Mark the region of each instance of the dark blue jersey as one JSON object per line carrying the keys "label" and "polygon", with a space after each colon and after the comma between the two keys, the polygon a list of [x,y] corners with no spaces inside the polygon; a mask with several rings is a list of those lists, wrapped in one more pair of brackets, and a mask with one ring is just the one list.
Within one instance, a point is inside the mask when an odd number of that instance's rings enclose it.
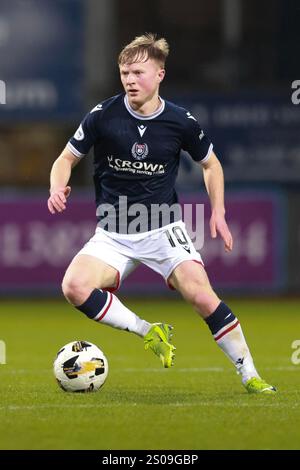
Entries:
{"label": "dark blue jersey", "polygon": [[[137,114],[129,105],[126,95],[122,94],[106,100],[92,109],[86,116],[67,145],[70,151],[77,157],[81,157],[87,154],[92,146],[94,149],[94,180],[96,196],[97,216],[100,225],[106,216],[109,206],[115,210],[117,217],[117,226],[111,231],[126,232],[126,228],[133,216],[134,209],[138,208],[137,204],[143,204],[148,210],[149,218],[151,209],[155,205],[166,204],[170,206],[178,201],[175,189],[175,182],[178,172],[180,153],[182,149],[187,151],[195,161],[202,162],[209,158],[212,148],[212,144],[204,134],[195,118],[186,110],[170,102],[162,100],[160,108],[152,115],[144,116]],[[133,211],[127,213],[127,222],[122,211],[133,206]],[[158,228],[165,224],[161,219],[155,222]],[[104,223],[102,228],[107,228]]]}

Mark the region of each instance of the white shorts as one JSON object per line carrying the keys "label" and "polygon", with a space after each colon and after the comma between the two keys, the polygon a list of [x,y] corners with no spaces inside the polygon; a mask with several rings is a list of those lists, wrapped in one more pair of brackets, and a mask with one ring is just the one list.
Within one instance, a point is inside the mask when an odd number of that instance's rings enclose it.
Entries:
{"label": "white shorts", "polygon": [[117,270],[119,274],[118,284],[114,290],[117,290],[123,279],[141,263],[147,266],[163,276],[166,282],[176,267],[183,261],[192,260],[203,264],[200,254],[196,250],[187,232],[185,225],[183,221],[178,221],[158,229],[138,234],[123,234],[107,232],[101,228],[97,227],[95,234],[84,246],[77,255],[89,255],[97,258],[103,261]]}

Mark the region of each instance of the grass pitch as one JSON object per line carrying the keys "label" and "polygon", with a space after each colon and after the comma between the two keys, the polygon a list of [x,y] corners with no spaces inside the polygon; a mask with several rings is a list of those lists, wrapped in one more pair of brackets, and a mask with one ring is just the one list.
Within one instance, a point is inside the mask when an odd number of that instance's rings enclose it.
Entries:
{"label": "grass pitch", "polygon": [[[247,395],[234,368],[213,341],[207,327],[184,301],[159,301],[153,300],[135,301],[130,299],[125,304],[150,322],[159,321],[170,322],[174,327],[174,343],[177,347],[175,367],[169,370],[161,368],[159,360],[152,352],[143,350],[143,343],[137,336],[94,323],[63,301],[31,301],[2,302],[0,309],[0,339],[6,343],[7,363],[0,365],[0,449],[300,449],[300,365],[293,365],[291,361],[293,340],[300,339],[300,301],[227,301],[241,323],[259,371],[263,378],[278,387],[278,394],[274,396]],[[92,394],[68,394],[60,390],[54,380],[52,369],[53,360],[60,347],[71,341],[83,339],[93,342],[103,349],[109,361],[110,370],[106,384],[99,392]]]}

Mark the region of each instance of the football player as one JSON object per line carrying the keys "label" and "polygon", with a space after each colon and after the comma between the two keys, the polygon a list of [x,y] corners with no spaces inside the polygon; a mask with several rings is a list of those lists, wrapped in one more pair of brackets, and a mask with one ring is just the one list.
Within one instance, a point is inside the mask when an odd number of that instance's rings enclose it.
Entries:
{"label": "football player", "polygon": [[[68,184],[72,170],[85,156],[93,146],[94,153],[94,179],[98,224],[94,235],[73,259],[64,276],[62,287],[66,299],[89,318],[107,325],[135,333],[144,339],[145,348],[153,350],[160,359],[164,367],[170,367],[173,363],[175,349],[171,339],[171,326],[163,323],[151,324],[127,308],[114,293],[127,275],[141,262],[162,275],[168,285],[179,292],[189,302],[205,321],[218,345],[234,364],[248,393],[275,393],[276,389],[261,378],[255,367],[239,321],[226,303],[222,301],[211,286],[200,255],[196,250],[187,232],[178,207],[177,195],[174,187],[178,169],[181,149],[186,150],[203,171],[205,184],[211,203],[210,231],[213,238],[220,236],[228,253],[233,249],[233,239],[225,218],[223,170],[212,144],[190,112],[162,98],[159,94],[160,85],[165,76],[165,63],[170,48],[164,38],[158,38],[153,34],[146,34],[136,38],[121,51],[118,62],[124,93],[110,98],[97,105],[87,114],[59,157],[54,163],[51,171],[48,207],[52,214],[64,212],[71,189]],[[161,206],[175,209],[164,212],[156,209]]]}

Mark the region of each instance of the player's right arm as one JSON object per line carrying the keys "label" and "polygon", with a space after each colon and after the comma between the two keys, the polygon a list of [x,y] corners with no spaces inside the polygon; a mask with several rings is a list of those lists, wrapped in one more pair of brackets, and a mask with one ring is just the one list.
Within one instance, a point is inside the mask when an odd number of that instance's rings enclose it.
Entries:
{"label": "player's right arm", "polygon": [[54,214],[57,212],[61,212],[66,209],[66,205],[67,199],[71,191],[71,187],[67,185],[71,175],[72,170],[76,164],[81,160],[76,156],[66,147],[65,148],[60,155],[55,161],[52,167],[50,175],[50,196],[48,199],[48,208],[51,213]]}
{"label": "player's right arm", "polygon": [[51,213],[61,212],[66,209],[66,205],[67,199],[71,192],[71,188],[68,184],[71,174],[73,168],[89,151],[97,139],[97,122],[99,114],[102,110],[102,105],[97,105],[91,112],[87,114],[76,131],[74,135],[69,141],[61,154],[54,163],[51,170],[50,179],[50,196],[48,200],[48,208]]}

